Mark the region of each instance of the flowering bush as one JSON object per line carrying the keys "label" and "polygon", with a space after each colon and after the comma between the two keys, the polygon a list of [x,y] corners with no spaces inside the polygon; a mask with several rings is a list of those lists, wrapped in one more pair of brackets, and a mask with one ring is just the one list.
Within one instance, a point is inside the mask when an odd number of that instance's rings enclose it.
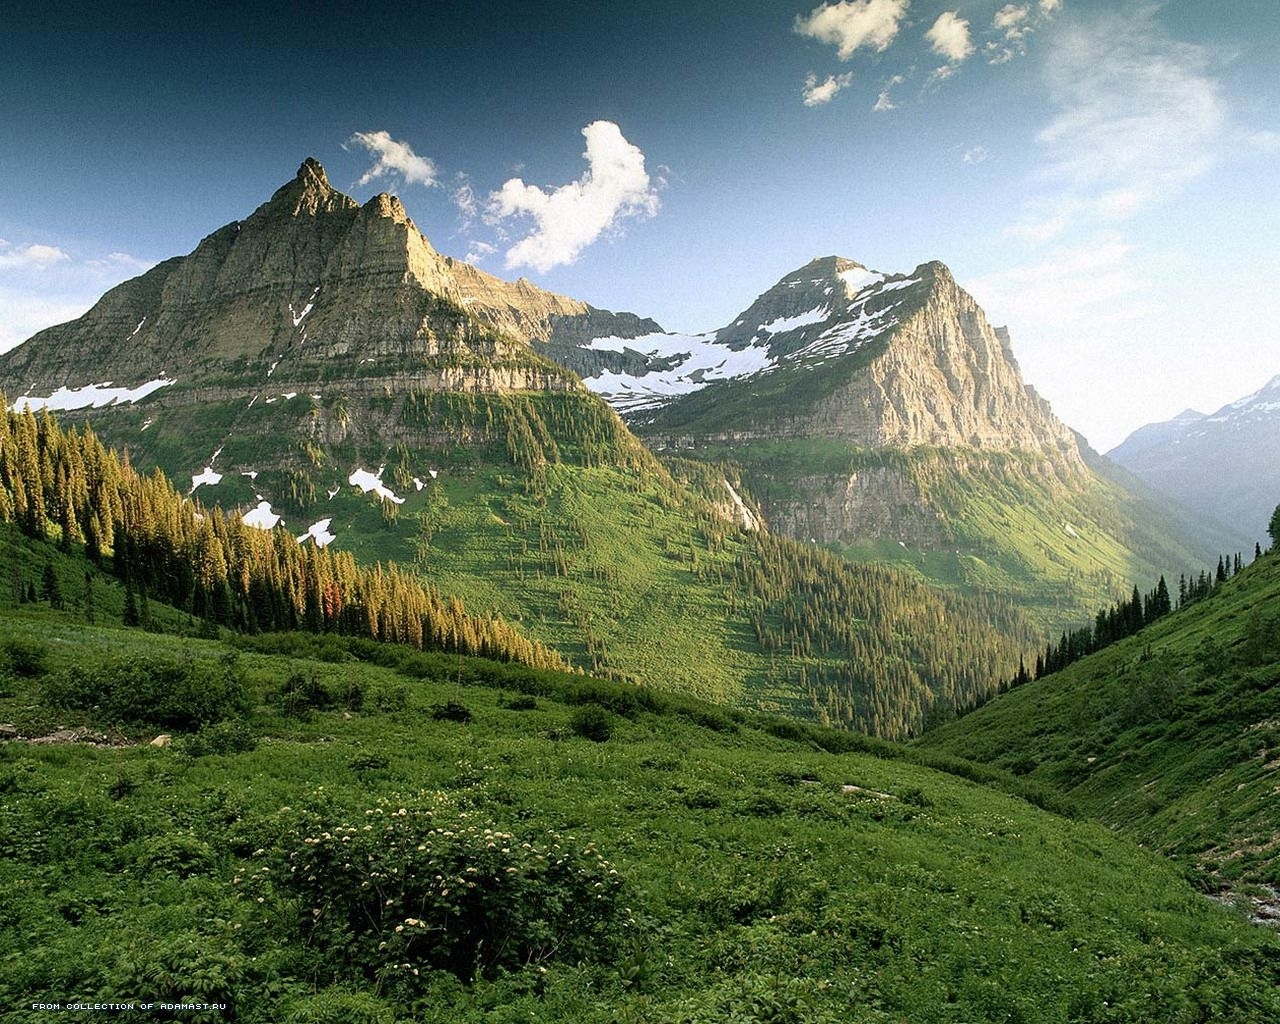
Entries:
{"label": "flowering bush", "polygon": [[295,899],[298,925],[306,941],[321,951],[336,971],[341,962],[384,983],[412,981],[431,970],[446,970],[464,981],[565,958],[606,956],[627,916],[617,901],[623,884],[615,868],[591,845],[551,832],[527,840],[499,830],[476,814],[456,807],[444,794],[428,794],[402,803],[381,801],[352,820],[336,820],[332,813],[303,811],[273,851],[257,851],[259,866],[237,882],[247,897],[262,903],[279,891]]}

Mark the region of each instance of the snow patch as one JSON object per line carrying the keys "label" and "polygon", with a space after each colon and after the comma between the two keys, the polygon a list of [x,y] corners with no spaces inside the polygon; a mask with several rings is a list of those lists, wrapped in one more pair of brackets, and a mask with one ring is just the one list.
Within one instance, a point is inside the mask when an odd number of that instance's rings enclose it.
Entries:
{"label": "snow patch", "polygon": [[333,518],[325,518],[311,525],[307,532],[296,538],[299,544],[303,543],[310,537],[318,547],[323,548],[337,538],[330,530]]}
{"label": "snow patch", "polygon": [[348,479],[349,484],[359,487],[365,493],[374,492],[380,497],[391,501],[397,504],[402,504],[405,499],[398,496],[382,484],[381,477],[386,465],[380,467],[376,474],[362,468],[358,468],[351,473]]}
{"label": "snow patch", "polygon": [[242,521],[247,525],[258,529],[269,530],[281,522],[281,516],[273,512],[269,501],[261,500],[256,508],[247,513],[242,517]]}
{"label": "snow patch", "polygon": [[749,375],[770,366],[772,362],[767,349],[758,345],[735,351],[714,342],[714,333],[694,335],[656,333],[628,340],[613,337],[593,339],[587,347],[597,350],[620,351],[627,348],[653,358],[668,360],[676,357],[681,361],[669,370],[656,370],[637,376],[608,370],[583,380],[588,388],[621,409],[640,409],[660,404],[666,398],[699,390],[710,382]]}
{"label": "snow patch", "polygon": [[129,337],[131,339],[137,335],[147,320],[145,316],[138,323]]}
{"label": "snow patch", "polygon": [[728,480],[724,478],[723,482],[734,504],[736,516],[745,530],[757,530],[760,526],[760,521],[756,516],[746,505]]}
{"label": "snow patch", "polygon": [[850,268],[850,269],[838,272],[837,276],[845,286],[846,293],[851,297],[869,286],[884,281],[884,275],[861,267]]}
{"label": "snow patch", "polygon": [[210,485],[215,485],[219,483],[223,477],[223,474],[216,472],[212,469],[212,461],[201,473],[197,475],[193,475],[191,488],[189,494],[193,493],[199,486],[207,484]]}
{"label": "snow patch", "polygon": [[296,312],[291,302],[288,307],[291,319],[294,328],[298,328],[307,315],[311,312],[314,307],[314,300],[319,290],[319,286],[313,291],[309,299],[300,312]]}
{"label": "snow patch", "polygon": [[21,396],[11,407],[13,411],[19,412],[29,408],[34,411],[44,408],[54,411],[76,410],[86,408],[101,408],[117,403],[133,403],[164,387],[173,385],[176,381],[163,376],[131,388],[110,387],[110,381],[72,389],[63,386],[47,397]]}
{"label": "snow patch", "polygon": [[248,477],[252,480],[256,480],[258,472],[253,470],[247,471],[241,471],[240,475]]}
{"label": "snow patch", "polygon": [[779,318],[760,326],[760,330],[772,334],[783,333],[808,325],[821,322],[829,317],[831,311],[825,307],[819,307],[791,317]]}

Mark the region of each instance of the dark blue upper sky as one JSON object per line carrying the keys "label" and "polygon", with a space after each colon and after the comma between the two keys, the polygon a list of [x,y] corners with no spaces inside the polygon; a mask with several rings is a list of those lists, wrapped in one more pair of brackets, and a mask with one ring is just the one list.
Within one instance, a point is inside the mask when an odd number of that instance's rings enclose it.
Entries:
{"label": "dark blue upper sky", "polygon": [[[206,233],[253,210],[311,154],[324,163],[335,186],[359,198],[394,190],[437,249],[606,307],[631,309],[677,329],[708,329],[724,324],[781,275],[812,257],[836,252],[890,272],[942,258],[998,322],[1009,322],[1024,370],[1068,421],[1105,447],[1142,421],[1237,398],[1280,370],[1277,292],[1280,4],[1257,2],[1052,0],[950,4],[921,0],[702,3],[64,4],[52,7],[7,3],[0,35],[0,345],[12,345],[42,326],[78,314],[105,288],[157,260],[189,251]],[[387,173],[369,176],[381,155]]]}

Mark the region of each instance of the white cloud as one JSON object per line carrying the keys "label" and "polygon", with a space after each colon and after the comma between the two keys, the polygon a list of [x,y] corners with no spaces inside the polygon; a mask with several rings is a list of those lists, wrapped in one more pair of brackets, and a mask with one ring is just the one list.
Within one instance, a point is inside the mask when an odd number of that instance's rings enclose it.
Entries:
{"label": "white cloud", "polygon": [[821,84],[813,73],[807,75],[803,92],[803,101],[805,106],[814,106],[826,104],[832,100],[838,92],[850,85],[852,81],[852,73],[846,73],[836,76],[828,76]]}
{"label": "white cloud", "polygon": [[1039,0],[1039,9],[1042,15],[1049,17],[1058,11],[1062,5],[1062,0]]}
{"label": "white cloud", "polygon": [[435,164],[429,159],[416,154],[408,143],[395,140],[385,131],[368,132],[356,132],[347,143],[357,143],[378,157],[374,165],[359,178],[355,185],[364,186],[377,179],[399,176],[408,184],[419,184],[429,188],[437,183],[437,170]]}
{"label": "white cloud", "polygon": [[797,16],[793,27],[796,33],[836,46],[839,59],[849,61],[857,50],[864,47],[879,52],[886,50],[896,36],[911,0],[839,0],[834,3],[824,3],[813,9],[807,17]]}
{"label": "white cloud", "polygon": [[1029,29],[1028,21],[1031,12],[1029,5],[1017,5],[1008,3],[998,11],[993,20],[994,27],[1004,35],[1006,39],[1011,40],[1021,39]]}
{"label": "white cloud", "polygon": [[984,162],[989,156],[988,151],[982,146],[978,145],[964,149],[962,156],[962,162],[969,164],[975,164]]}
{"label": "white cloud", "polygon": [[62,262],[69,261],[70,257],[58,247],[36,243],[20,247],[14,246],[6,241],[0,239],[0,270],[18,270],[43,269]]}
{"label": "white cloud", "polygon": [[956,12],[943,12],[925,34],[934,53],[944,58],[952,65],[961,63],[975,51],[970,34],[968,21],[958,16]]}
{"label": "white cloud", "polygon": [[1134,268],[1130,257],[1136,248],[1113,233],[1102,233],[1080,245],[1055,247],[1036,261],[970,281],[967,286],[987,309],[999,310],[999,315],[1031,324],[1041,324],[1050,310],[1056,326],[1128,321],[1147,315],[1153,310],[1153,302],[1145,294],[1153,284]]}
{"label": "white cloud", "polygon": [[903,84],[906,80],[904,76],[895,74],[884,83],[884,87],[880,92],[873,107],[873,112],[882,112],[895,109],[897,105],[892,99],[891,92],[894,87]]}
{"label": "white cloud", "polygon": [[522,215],[532,216],[538,228],[506,251],[506,267],[528,266],[542,272],[575,261],[583,249],[624,218],[653,216],[660,206],[657,191],[645,169],[642,150],[627,141],[616,124],[602,120],[591,123],[581,131],[587,142],[584,156],[589,166],[580,179],[549,191],[514,177],[489,197],[486,216],[491,223]]}
{"label": "white cloud", "polygon": [[143,273],[155,266],[154,262],[138,258],[123,252],[113,252],[101,259],[93,259],[86,262],[88,266],[111,273],[126,271],[136,275]]}
{"label": "white cloud", "polygon": [[1175,195],[1182,186],[1209,171],[1223,149],[1230,118],[1217,81],[1207,73],[1207,59],[1202,48],[1168,39],[1153,20],[1157,7],[1145,4],[1119,13],[1110,12],[1061,28],[1047,54],[1046,72],[1050,99],[1058,111],[1036,137],[1046,157],[1039,178],[1060,190],[1065,200],[1106,218],[1121,218]]}
{"label": "white cloud", "polygon": [[482,241],[473,241],[469,243],[468,251],[464,258],[464,262],[474,265],[481,262],[498,251],[496,246]]}
{"label": "white cloud", "polygon": [[0,306],[5,312],[0,318],[0,352],[8,351],[42,329],[77,318],[89,309],[93,302],[92,298],[79,298],[60,295],[50,297],[20,289],[0,286]]}

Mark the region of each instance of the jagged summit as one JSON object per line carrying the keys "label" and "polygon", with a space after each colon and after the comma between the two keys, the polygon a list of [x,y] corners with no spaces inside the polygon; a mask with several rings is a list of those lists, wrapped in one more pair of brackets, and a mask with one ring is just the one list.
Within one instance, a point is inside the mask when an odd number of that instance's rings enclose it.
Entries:
{"label": "jagged summit", "polygon": [[308,156],[293,177],[252,213],[211,233],[188,256],[171,259],[110,291],[81,319],[44,331],[0,358],[0,383],[10,395],[59,396],[62,409],[93,401],[87,387],[109,379],[129,389],[162,376],[184,388],[234,378],[238,386],[291,383],[300,391],[350,365],[352,376],[374,377],[378,368],[401,379],[435,380],[450,363],[522,364],[520,368],[469,387],[577,386],[571,376],[539,357],[527,346],[550,338],[555,324],[571,333],[576,322],[623,334],[637,329],[633,321],[541,289],[527,281],[507,282],[438,253],[416,227],[398,198],[381,192],[362,204],[332,187],[321,163]]}

